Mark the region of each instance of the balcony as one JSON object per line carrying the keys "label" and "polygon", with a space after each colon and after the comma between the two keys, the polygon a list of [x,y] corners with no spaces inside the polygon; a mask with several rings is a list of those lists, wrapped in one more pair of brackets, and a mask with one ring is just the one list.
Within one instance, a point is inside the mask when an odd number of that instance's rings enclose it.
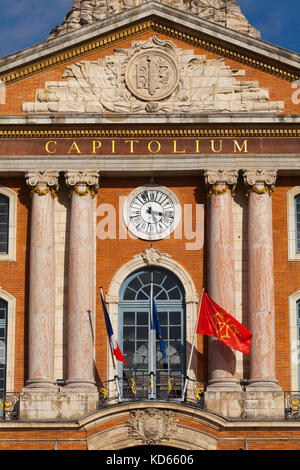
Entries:
{"label": "balcony", "polygon": [[[62,386],[57,392],[52,392],[52,402],[47,391],[44,397],[39,396],[33,404],[36,413],[27,417],[19,411],[26,406],[26,393],[6,393],[0,397],[0,422],[15,421],[40,420],[47,419],[55,421],[64,421],[85,416],[98,411],[111,408],[126,403],[130,404],[146,402],[171,404],[175,403],[216,414],[223,415],[212,405],[211,392],[206,392],[203,385],[196,381],[189,379],[187,383],[187,393],[182,400],[182,383],[178,384],[171,378],[165,384],[156,384],[150,380],[146,383],[138,380],[131,379],[127,380],[115,378],[109,381],[101,383],[96,392],[91,406],[87,407],[86,398],[83,393],[74,393],[75,398],[71,398]],[[272,415],[259,417],[257,414],[260,404],[255,411],[255,399],[250,406],[245,403],[252,400],[253,392],[244,391],[233,394],[229,392],[222,392],[222,397],[228,401],[230,406],[235,407],[232,397],[242,404],[240,411],[235,415],[227,418],[242,421],[250,421],[270,419],[278,421],[278,417]],[[281,402],[279,396],[279,405],[282,411],[280,420],[291,421],[300,421],[300,391],[287,391],[278,393],[282,397]],[[268,408],[268,396],[260,392],[260,400],[265,400],[265,407]],[[62,410],[55,414],[53,408]],[[51,413],[47,412],[47,402]],[[33,398],[35,401],[36,394]],[[252,410],[250,415],[249,410]]]}

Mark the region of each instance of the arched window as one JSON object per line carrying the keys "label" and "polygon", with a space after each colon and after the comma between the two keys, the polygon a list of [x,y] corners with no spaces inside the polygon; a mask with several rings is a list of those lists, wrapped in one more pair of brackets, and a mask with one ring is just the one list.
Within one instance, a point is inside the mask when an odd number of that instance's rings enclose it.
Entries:
{"label": "arched window", "polygon": [[[123,380],[123,397],[126,398],[126,392],[125,387],[128,380],[134,379],[137,395],[141,398],[147,398],[149,393],[149,379],[152,365],[154,374],[154,396],[158,399],[166,398],[171,387],[175,395],[181,397],[181,389],[186,372],[185,355],[185,306],[184,291],[180,281],[176,276],[167,270],[156,268],[145,268],[134,273],[125,280],[120,291],[119,312],[119,342],[127,364],[121,364],[119,373]],[[167,357],[163,358],[158,337],[152,337],[152,346],[150,343],[151,339],[150,328],[150,309],[151,283],[156,305]]]}
{"label": "arched window", "polygon": [[298,194],[295,198],[295,235],[296,249],[296,253],[299,254],[300,254],[300,194]]}
{"label": "arched window", "polygon": [[6,379],[7,357],[7,327],[8,307],[8,303],[4,300],[0,298],[0,398],[6,391]]}
{"label": "arched window", "polygon": [[9,199],[6,195],[0,194],[0,254],[8,254],[9,250]]}

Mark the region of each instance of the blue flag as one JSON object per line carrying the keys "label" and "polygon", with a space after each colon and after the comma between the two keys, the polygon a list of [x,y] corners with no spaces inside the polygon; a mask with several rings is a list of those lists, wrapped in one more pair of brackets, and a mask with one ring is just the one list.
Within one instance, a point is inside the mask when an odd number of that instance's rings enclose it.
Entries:
{"label": "blue flag", "polygon": [[153,324],[151,324],[151,328],[157,332],[159,338],[160,344],[160,348],[163,358],[165,359],[167,358],[165,344],[162,335],[160,324],[159,320],[156,306],[154,296],[152,298],[152,306],[153,320]]}

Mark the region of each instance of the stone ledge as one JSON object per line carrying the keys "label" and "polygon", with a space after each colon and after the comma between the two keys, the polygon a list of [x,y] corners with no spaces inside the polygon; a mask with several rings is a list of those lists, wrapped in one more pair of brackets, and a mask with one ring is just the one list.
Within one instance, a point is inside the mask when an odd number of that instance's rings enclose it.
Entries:
{"label": "stone ledge", "polygon": [[209,391],[211,392],[205,392],[205,398],[206,408],[208,412],[216,413],[228,418],[245,420],[244,419],[285,419],[284,408],[284,393],[275,391],[226,392]]}
{"label": "stone ledge", "polygon": [[63,419],[74,419],[82,417],[94,411],[96,411],[99,398],[98,392],[76,392],[72,391],[64,392],[65,391],[59,392],[28,391],[21,393],[20,400],[20,420],[37,420],[54,419],[58,420]]}

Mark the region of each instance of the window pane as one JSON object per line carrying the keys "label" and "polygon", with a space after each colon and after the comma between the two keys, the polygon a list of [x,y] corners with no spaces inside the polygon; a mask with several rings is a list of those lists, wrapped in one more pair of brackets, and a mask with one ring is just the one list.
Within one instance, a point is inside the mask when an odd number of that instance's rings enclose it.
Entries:
{"label": "window pane", "polygon": [[140,325],[148,325],[149,319],[149,313],[147,312],[138,312],[137,315],[137,324]]}
{"label": "window pane", "polygon": [[135,313],[133,312],[124,312],[124,325],[133,325],[135,322]]}
{"label": "window pane", "polygon": [[123,344],[123,354],[126,355],[134,355],[135,345],[134,341],[124,341]]}
{"label": "window pane", "polygon": [[135,338],[135,330],[134,326],[124,326],[123,333],[123,337],[124,341],[129,340],[134,340]]}
{"label": "window pane", "polygon": [[130,288],[127,288],[124,294],[124,300],[135,300],[136,294],[136,292]]}
{"label": "window pane", "polygon": [[137,327],[137,340],[143,340],[148,339],[148,327]]}

